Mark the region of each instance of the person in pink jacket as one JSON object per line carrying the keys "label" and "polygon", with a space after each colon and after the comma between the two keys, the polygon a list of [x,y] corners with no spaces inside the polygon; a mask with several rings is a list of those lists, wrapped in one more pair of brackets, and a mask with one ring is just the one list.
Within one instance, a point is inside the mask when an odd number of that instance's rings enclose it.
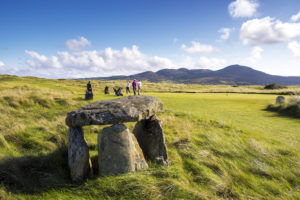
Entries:
{"label": "person in pink jacket", "polygon": [[134,95],[136,95],[136,89],[137,83],[135,78],[133,82],[132,83],[132,84]]}

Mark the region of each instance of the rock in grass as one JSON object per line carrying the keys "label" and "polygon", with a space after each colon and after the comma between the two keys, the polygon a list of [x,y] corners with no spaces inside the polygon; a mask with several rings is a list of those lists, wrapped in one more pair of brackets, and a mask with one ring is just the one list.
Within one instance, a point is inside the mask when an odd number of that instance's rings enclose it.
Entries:
{"label": "rock in grass", "polygon": [[113,175],[126,173],[148,168],[148,166],[144,158],[142,151],[139,146],[134,136],[127,127],[122,124],[118,124],[110,127],[105,128],[99,133],[98,138],[98,151],[99,173],[101,175]]}
{"label": "rock in grass", "polygon": [[285,97],[283,96],[277,96],[276,100],[276,104],[281,104],[285,103]]}
{"label": "rock in grass", "polygon": [[85,96],[85,100],[92,100],[93,98],[93,92],[91,91],[86,91]]}
{"label": "rock in grass", "polygon": [[98,125],[113,124],[117,124],[125,122],[132,122],[148,118],[158,112],[163,112],[163,105],[159,98],[148,96],[140,95],[138,96],[130,96],[117,99],[100,101],[87,105],[75,111],[68,113],[66,120],[66,124],[70,127],[79,127],[87,125]]}
{"label": "rock in grass", "polygon": [[77,128],[74,128],[70,127],[68,133],[68,164],[70,171],[71,179],[75,182],[79,182],[92,175],[92,171],[91,162],[89,156],[89,151],[88,146],[84,138],[83,132],[81,127]]}
{"label": "rock in grass", "polygon": [[155,118],[157,117],[153,116],[151,118],[139,121],[135,126],[133,132],[137,139],[146,159],[161,165],[168,165],[168,159],[167,148],[165,142],[164,133],[162,128],[161,121]]}

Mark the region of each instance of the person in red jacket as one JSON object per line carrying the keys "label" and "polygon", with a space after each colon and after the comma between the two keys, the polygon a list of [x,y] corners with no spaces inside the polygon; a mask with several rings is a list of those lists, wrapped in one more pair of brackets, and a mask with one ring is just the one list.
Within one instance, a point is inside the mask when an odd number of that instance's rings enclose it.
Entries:
{"label": "person in red jacket", "polygon": [[136,95],[136,89],[137,83],[135,78],[133,82],[132,83],[132,84],[134,95]]}

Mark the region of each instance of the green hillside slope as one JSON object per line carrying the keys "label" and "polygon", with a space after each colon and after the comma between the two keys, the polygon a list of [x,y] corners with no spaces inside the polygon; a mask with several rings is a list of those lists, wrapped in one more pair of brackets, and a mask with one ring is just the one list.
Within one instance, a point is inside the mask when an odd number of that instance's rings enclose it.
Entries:
{"label": "green hillside slope", "polygon": [[[147,95],[156,96],[162,100],[165,106],[166,112],[158,115],[162,121],[171,164],[168,168],[150,164],[149,170],[117,176],[102,177],[96,176],[81,184],[72,184],[68,173],[66,144],[67,138],[67,127],[64,121],[67,113],[91,102],[83,100],[86,81],[60,80],[55,80],[6,76],[0,76],[0,199],[146,199],[300,199],[300,121],[295,118],[284,117],[264,109],[270,102],[275,101],[276,96],[260,94],[166,93],[166,88],[170,88],[174,91],[211,90],[205,86],[191,85],[175,85],[148,83],[144,86]],[[97,171],[97,135],[104,126],[85,127],[85,135],[90,149],[94,170]],[[104,96],[103,92],[104,86],[121,85],[125,82],[103,82],[93,81],[94,101],[115,98],[112,94]],[[127,123],[128,129],[133,130],[134,123]],[[252,89],[247,88],[238,88],[239,91]],[[227,91],[218,88],[212,90]]]}

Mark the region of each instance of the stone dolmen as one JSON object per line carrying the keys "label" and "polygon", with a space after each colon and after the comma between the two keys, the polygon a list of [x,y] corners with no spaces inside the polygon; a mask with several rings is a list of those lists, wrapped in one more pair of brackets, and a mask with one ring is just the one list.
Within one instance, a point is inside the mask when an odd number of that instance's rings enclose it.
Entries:
{"label": "stone dolmen", "polygon": [[[164,165],[168,165],[168,158],[164,135],[160,120],[156,119],[155,113],[164,112],[163,104],[158,98],[154,97],[141,95],[142,96],[130,96],[117,99],[94,102],[68,114],[66,118],[66,123],[69,127],[68,136],[68,163],[72,180],[75,181],[81,181],[87,177],[92,175],[92,168],[90,159],[88,146],[85,140],[82,127],[89,125],[103,125],[112,124],[112,126],[104,128],[98,135],[98,162],[100,175],[110,175],[126,173],[148,168],[145,158],[149,161]],[[138,121],[132,134],[126,126],[121,123],[127,122],[133,122]]]}

